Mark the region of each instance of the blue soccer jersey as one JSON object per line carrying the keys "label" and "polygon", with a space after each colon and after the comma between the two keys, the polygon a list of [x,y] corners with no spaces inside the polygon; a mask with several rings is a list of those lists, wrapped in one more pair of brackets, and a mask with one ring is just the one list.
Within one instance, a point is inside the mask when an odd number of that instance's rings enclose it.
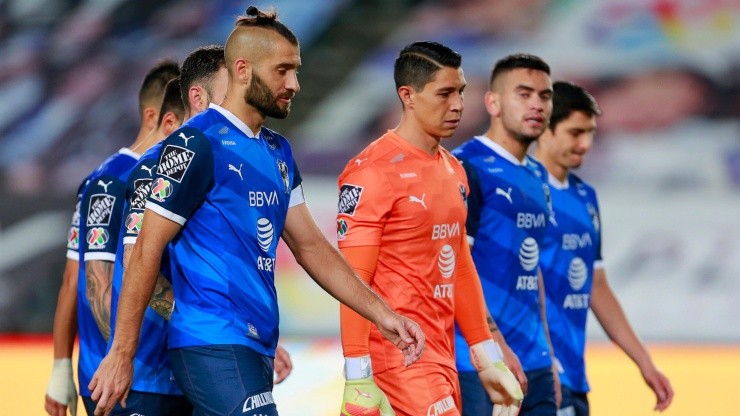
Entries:
{"label": "blue soccer jersey", "polygon": [[[123,264],[124,244],[134,244],[140,229],[147,197],[150,193],[160,146],[156,145],[141,156],[129,175],[126,183],[124,204],[122,217],[123,221],[119,234],[113,275],[111,309],[111,334],[108,349],[112,341],[116,326],[116,316],[119,297],[123,284],[124,265]],[[178,395],[182,394],[174,379],[167,352],[167,338],[168,322],[151,308],[147,308],[143,318],[140,341],[134,359],[134,377],[132,381],[132,390],[140,392],[171,395]],[[162,260],[165,277],[169,278],[167,250]]]}
{"label": "blue soccer jersey", "polygon": [[79,246],[80,238],[79,234],[80,230],[80,208],[84,191],[87,187],[90,181],[90,176],[87,176],[81,183],[78,188],[76,195],[76,200],[75,209],[71,220],[71,224],[68,232],[66,248],[67,248],[66,257],[71,260],[79,261]]}
{"label": "blue soccer jersey", "polygon": [[[521,163],[502,147],[486,137],[478,136],[454,150],[453,154],[462,161],[468,175],[470,190],[468,201],[467,233],[472,243],[472,256],[479,274],[487,306],[508,344],[518,356],[525,371],[551,366],[551,359],[541,316],[538,286],[538,273],[539,253],[548,223],[554,220],[549,206],[548,185],[543,181],[548,175],[540,163],[528,157]],[[475,371],[470,361],[468,346],[458,329],[456,329],[457,366],[459,371]]]}
{"label": "blue soccer jersey", "polygon": [[170,321],[168,342],[170,348],[223,344],[245,345],[264,355],[273,356],[277,342],[279,317],[274,277],[277,244],[285,223],[288,208],[303,202],[301,181],[288,140],[265,127],[256,135],[231,112],[212,104],[209,109],[192,118],[165,140],[160,150],[156,173],[146,208],[183,226],[181,231],[170,243],[171,273],[176,302]]}
{"label": "blue soccer jersey", "polygon": [[79,255],[78,296],[78,327],[80,347],[78,374],[81,396],[91,396],[88,386],[94,373],[105,354],[107,344],[99,329],[86,296],[87,285],[85,261],[98,260],[114,262],[123,208],[125,181],[131,168],[140,155],[124,148],[104,161],[89,177],[89,183],[82,195],[79,214],[79,232],[80,238]]}
{"label": "blue soccer jersey", "polygon": [[597,199],[593,188],[571,173],[564,184],[550,177],[550,187],[552,194],[552,206],[557,219],[557,225],[548,226],[541,254],[541,265],[543,273],[547,298],[546,304],[550,335],[555,355],[559,361],[560,380],[562,384],[577,392],[587,392],[589,388],[585,371],[584,355],[586,323],[590,300],[594,269],[602,267],[600,221]]}

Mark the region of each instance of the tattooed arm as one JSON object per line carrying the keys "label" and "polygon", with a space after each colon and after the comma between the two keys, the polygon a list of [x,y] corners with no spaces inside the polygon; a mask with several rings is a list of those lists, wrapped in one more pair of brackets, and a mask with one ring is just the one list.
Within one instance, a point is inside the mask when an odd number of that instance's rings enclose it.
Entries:
{"label": "tattooed arm", "polygon": [[[174,306],[174,295],[171,283],[160,273],[158,276],[156,285],[151,299],[149,305],[152,309],[165,319],[169,320]],[[124,267],[127,267],[130,255],[133,248],[133,244],[124,244],[124,250],[123,261]]]}
{"label": "tattooed arm", "polygon": [[112,276],[114,263],[102,260],[91,260],[85,262],[86,272],[86,296],[94,318],[103,338],[108,341],[110,334]]}

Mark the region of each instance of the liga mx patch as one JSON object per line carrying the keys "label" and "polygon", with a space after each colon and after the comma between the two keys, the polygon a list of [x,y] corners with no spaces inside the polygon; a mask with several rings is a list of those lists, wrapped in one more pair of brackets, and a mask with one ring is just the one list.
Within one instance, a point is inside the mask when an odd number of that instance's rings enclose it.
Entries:
{"label": "liga mx patch", "polygon": [[102,249],[109,240],[110,236],[107,230],[101,227],[96,227],[88,230],[86,237],[86,241],[88,244],[88,248],[92,250],[97,249]]}
{"label": "liga mx patch", "polygon": [[345,184],[341,186],[340,190],[338,206],[338,214],[345,214],[353,216],[356,208],[359,203],[363,189],[363,187],[349,184]]}
{"label": "liga mx patch", "polygon": [[190,164],[195,155],[195,152],[179,146],[171,145],[167,145],[162,153],[158,164],[157,173],[180,183]]}
{"label": "liga mx patch", "polygon": [[112,216],[112,212],[116,199],[116,197],[106,194],[96,194],[91,196],[86,222],[87,226],[100,225],[109,225]]}

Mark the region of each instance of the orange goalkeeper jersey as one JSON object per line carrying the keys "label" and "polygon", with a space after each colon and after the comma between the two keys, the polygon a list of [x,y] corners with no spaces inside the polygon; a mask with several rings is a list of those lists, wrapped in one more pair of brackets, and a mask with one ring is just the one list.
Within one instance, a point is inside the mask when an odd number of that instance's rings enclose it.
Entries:
{"label": "orange goalkeeper jersey", "polygon": [[[436,155],[432,156],[404,140],[393,131],[389,131],[348,163],[338,180],[340,194],[337,220],[339,248],[379,246],[378,262],[370,286],[397,312],[414,320],[419,324],[426,335],[426,348],[419,361],[435,362],[454,369],[454,296],[456,272],[465,240],[467,181],[462,165],[446,150],[440,147]],[[382,337],[376,327],[370,328],[369,345],[375,373],[403,365],[403,359],[398,349]]]}

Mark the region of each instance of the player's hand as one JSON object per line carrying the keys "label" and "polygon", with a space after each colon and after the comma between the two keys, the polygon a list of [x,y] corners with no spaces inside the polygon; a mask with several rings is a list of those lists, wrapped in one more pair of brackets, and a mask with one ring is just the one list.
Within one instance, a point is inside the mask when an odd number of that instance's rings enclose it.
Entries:
{"label": "player's hand", "polygon": [[500,344],[503,355],[503,361],[504,363],[514,375],[519,383],[523,393],[526,394],[528,390],[528,380],[518,357],[505,342]]}
{"label": "player's hand", "polygon": [[112,410],[119,401],[125,409],[127,399],[132,382],[133,372],[133,367],[132,358],[126,357],[111,350],[103,359],[94,374],[88,387],[92,393],[91,397],[97,404],[94,412],[94,416],[109,415]]}
{"label": "player's hand", "polygon": [[644,379],[650,388],[652,389],[656,396],[656,405],[653,409],[661,412],[669,407],[672,401],[674,394],[672,387],[668,378],[653,366],[652,368],[642,373]]}
{"label": "player's hand", "polygon": [[76,412],[78,397],[74,382],[71,359],[67,358],[63,358],[54,360],[51,377],[48,383],[45,398],[45,409],[48,414],[52,416],[65,416],[68,407],[71,415],[75,416]]}
{"label": "player's hand", "polygon": [[502,360],[503,354],[501,350],[495,342],[489,339],[474,345],[470,347],[471,360],[476,369],[483,386],[493,403],[508,406],[520,407],[523,398],[523,394],[519,384],[514,376]]}
{"label": "player's hand", "polygon": [[344,369],[346,380],[340,414],[344,416],[396,416],[385,394],[375,383],[372,376],[372,368],[371,361],[369,356],[361,357],[346,357]]}
{"label": "player's hand", "polygon": [[291,359],[289,354],[286,349],[279,345],[278,345],[276,349],[274,362],[275,384],[278,384],[285,380],[291,372],[293,367]]}
{"label": "player's hand", "polygon": [[408,366],[419,359],[425,346],[425,335],[418,324],[412,320],[396,313],[390,312],[387,316],[379,320],[376,324],[381,334],[400,349],[404,357],[404,365]]}
{"label": "player's hand", "polygon": [[492,416],[515,416],[519,415],[520,407],[516,405],[505,406],[503,405],[494,405],[493,408]]}

